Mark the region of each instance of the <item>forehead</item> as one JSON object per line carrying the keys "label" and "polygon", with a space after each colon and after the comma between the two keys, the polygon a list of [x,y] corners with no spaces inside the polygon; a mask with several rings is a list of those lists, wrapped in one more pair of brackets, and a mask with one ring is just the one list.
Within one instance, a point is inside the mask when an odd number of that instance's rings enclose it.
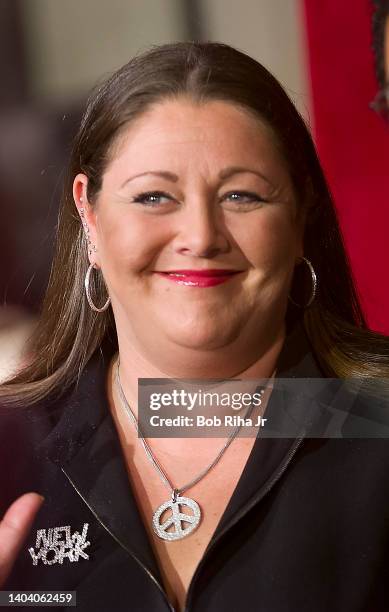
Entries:
{"label": "forehead", "polygon": [[112,163],[123,158],[135,164],[143,163],[164,155],[167,162],[170,156],[178,157],[181,162],[185,161],[180,154],[211,158],[216,151],[218,157],[239,157],[241,162],[253,160],[253,157],[264,157],[268,160],[279,164],[283,161],[275,135],[271,127],[264,121],[246,109],[227,101],[214,100],[200,103],[184,98],[166,100],[156,103],[136,119],[122,129],[111,150],[110,158]]}
{"label": "forehead", "polygon": [[266,130],[266,125],[264,121],[254,115],[254,112],[244,107],[226,100],[210,100],[199,102],[193,100],[186,96],[164,99],[152,105],[131,124],[128,128],[128,133],[135,132],[145,129],[152,123],[160,123],[169,127],[173,126],[178,122],[188,122],[212,128],[215,121],[220,122],[232,120],[238,123],[240,128],[249,127],[261,127]]}
{"label": "forehead", "polygon": [[152,169],[164,169],[173,171],[180,175],[190,170],[196,170],[204,176],[218,172],[222,166],[237,165],[254,166],[257,162],[265,172],[289,174],[272,128],[264,121],[247,110],[230,102],[215,100],[200,103],[184,98],[163,100],[154,105],[122,129],[111,150],[110,163],[106,170],[104,181],[110,180],[108,175],[113,173],[123,175],[129,171],[140,172]]}

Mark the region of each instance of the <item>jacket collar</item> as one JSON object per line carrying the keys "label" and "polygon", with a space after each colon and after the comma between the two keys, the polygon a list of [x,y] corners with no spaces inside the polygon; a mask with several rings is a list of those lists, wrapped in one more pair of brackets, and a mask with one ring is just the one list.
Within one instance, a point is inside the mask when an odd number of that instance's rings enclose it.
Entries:
{"label": "jacket collar", "polygon": [[[101,523],[128,552],[140,561],[147,571],[161,583],[160,572],[130,485],[117,431],[107,404],[106,391],[107,369],[116,347],[107,340],[94,355],[84,370],[78,385],[69,391],[60,402],[60,417],[49,435],[38,448],[39,453],[59,466],[77,492]],[[255,443],[242,475],[213,538],[226,529],[256,494],[287,457],[293,443],[290,439],[263,439]],[[313,355],[302,323],[296,323],[287,336],[277,362],[276,377],[319,377],[323,376]]]}

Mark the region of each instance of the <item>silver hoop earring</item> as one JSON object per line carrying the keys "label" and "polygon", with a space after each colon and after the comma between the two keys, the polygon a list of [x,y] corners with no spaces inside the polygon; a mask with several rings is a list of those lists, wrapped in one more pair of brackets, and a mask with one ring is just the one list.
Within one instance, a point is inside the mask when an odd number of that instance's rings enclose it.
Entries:
{"label": "silver hoop earring", "polygon": [[306,308],[311,305],[315,297],[316,293],[317,281],[317,277],[313,267],[311,263],[307,258],[303,256],[301,259],[303,261],[308,265],[311,275],[312,283],[312,292],[310,298],[307,303],[303,306],[302,307],[299,303],[298,305],[289,295],[288,297],[291,302],[298,307],[302,308]]}
{"label": "silver hoop earring", "polygon": [[97,312],[101,312],[105,311],[108,307],[111,301],[109,296],[105,304],[100,308],[96,307],[93,302],[91,298],[89,290],[90,280],[90,275],[92,271],[95,267],[95,263],[91,263],[87,271],[85,278],[85,283],[84,281],[86,295],[89,305],[92,310]]}

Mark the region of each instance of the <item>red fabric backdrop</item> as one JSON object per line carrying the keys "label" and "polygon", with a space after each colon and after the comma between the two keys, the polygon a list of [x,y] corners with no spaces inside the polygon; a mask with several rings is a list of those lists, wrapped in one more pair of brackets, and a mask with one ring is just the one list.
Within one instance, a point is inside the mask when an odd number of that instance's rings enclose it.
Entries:
{"label": "red fabric backdrop", "polygon": [[389,334],[389,284],[388,280],[389,242],[389,130],[368,106],[377,89],[374,72],[370,27],[371,6],[368,0],[303,0],[306,25],[307,45],[312,88],[314,134],[319,154],[333,193],[362,304],[370,328]]}

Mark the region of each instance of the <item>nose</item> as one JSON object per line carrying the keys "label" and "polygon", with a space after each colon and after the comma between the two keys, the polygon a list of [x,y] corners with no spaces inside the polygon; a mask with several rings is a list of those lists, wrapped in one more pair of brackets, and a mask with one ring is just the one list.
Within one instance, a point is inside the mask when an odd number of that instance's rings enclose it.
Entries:
{"label": "nose", "polygon": [[229,243],[220,210],[214,203],[207,202],[206,198],[199,198],[195,200],[193,199],[187,202],[178,216],[178,229],[175,240],[175,250],[182,254],[191,255],[199,257],[213,257],[219,253],[227,252],[229,248]]}

